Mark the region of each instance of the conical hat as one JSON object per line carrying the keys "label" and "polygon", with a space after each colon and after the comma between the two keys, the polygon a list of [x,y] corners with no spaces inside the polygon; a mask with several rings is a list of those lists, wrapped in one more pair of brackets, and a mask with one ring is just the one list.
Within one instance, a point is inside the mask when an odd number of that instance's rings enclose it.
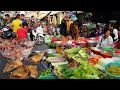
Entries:
{"label": "conical hat", "polygon": [[74,21],[78,19],[75,15],[72,15],[70,19],[72,21]]}

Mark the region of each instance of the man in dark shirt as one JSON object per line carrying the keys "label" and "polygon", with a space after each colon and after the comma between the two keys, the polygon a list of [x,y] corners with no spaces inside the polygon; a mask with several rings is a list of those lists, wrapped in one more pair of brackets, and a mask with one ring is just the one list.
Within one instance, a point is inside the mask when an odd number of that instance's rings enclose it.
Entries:
{"label": "man in dark shirt", "polygon": [[11,19],[9,14],[6,14],[4,19],[3,24],[4,26],[8,26],[9,28],[11,21]]}

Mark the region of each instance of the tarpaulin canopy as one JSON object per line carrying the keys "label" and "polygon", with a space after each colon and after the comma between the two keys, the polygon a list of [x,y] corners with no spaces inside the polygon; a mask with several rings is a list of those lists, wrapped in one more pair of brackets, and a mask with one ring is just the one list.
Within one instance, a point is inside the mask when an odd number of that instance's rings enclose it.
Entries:
{"label": "tarpaulin canopy", "polygon": [[52,15],[60,13],[60,11],[53,11],[49,14]]}

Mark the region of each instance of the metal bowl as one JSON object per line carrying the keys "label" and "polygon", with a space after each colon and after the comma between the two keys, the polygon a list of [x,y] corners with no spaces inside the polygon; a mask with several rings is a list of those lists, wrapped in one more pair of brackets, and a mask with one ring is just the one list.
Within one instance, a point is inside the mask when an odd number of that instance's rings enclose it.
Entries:
{"label": "metal bowl", "polygon": [[58,46],[60,46],[62,41],[55,41],[54,43]]}
{"label": "metal bowl", "polygon": [[88,40],[88,43],[97,43],[96,40]]}
{"label": "metal bowl", "polygon": [[88,45],[92,47],[96,47],[97,43],[97,41],[93,40],[88,40]]}
{"label": "metal bowl", "polygon": [[55,54],[57,52],[56,49],[48,49],[45,51],[49,54]]}

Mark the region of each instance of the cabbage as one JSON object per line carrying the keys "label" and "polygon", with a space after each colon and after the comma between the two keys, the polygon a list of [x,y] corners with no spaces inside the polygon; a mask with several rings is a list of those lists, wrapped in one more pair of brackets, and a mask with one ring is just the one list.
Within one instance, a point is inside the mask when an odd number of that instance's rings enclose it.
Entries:
{"label": "cabbage", "polygon": [[77,54],[79,52],[80,48],[69,48],[71,49],[66,49],[65,52],[69,54]]}
{"label": "cabbage", "polygon": [[108,63],[104,58],[100,58],[102,59],[99,59],[98,64],[102,66],[103,66]]}
{"label": "cabbage", "polygon": [[45,43],[50,43],[51,41],[50,37],[48,36],[50,35],[47,35],[44,37]]}
{"label": "cabbage", "polygon": [[102,66],[103,66],[109,63],[114,62],[113,60],[109,58],[104,58],[106,59],[102,58],[100,60],[99,58],[98,64]]}

